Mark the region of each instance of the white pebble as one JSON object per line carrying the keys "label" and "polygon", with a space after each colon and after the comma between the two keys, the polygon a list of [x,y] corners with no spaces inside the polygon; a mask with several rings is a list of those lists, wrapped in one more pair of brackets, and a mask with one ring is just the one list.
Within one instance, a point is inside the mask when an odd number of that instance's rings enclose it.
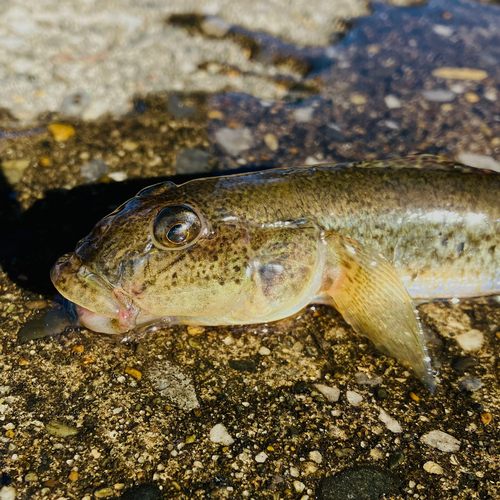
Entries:
{"label": "white pebble", "polygon": [[316,463],[319,464],[322,462],[322,456],[320,452],[316,450],[309,452],[309,458]]}
{"label": "white pebble", "polygon": [[0,489],[0,500],[15,500],[16,494],[16,489],[12,486],[5,486]]}
{"label": "white pebble", "polygon": [[263,463],[267,460],[268,456],[263,450],[262,452],[261,452],[255,456],[255,461],[258,463]]}
{"label": "white pebble", "polygon": [[246,128],[238,128],[234,129],[226,128],[222,128],[215,133],[215,139],[226,152],[233,156],[238,156],[243,151],[250,149],[254,145],[253,135],[250,129],[245,127]]}
{"label": "white pebble", "polygon": [[382,379],[381,377],[373,374],[368,374],[360,372],[359,372],[355,374],[356,383],[359,385],[364,385],[375,386],[381,384],[383,380]]}
{"label": "white pebble", "polygon": [[459,450],[460,446],[460,441],[448,434],[442,431],[438,430],[433,430],[426,434],[419,439],[425,444],[432,447],[444,452],[455,452]]}
{"label": "white pebble", "polygon": [[384,100],[386,105],[389,109],[394,109],[399,108],[401,107],[401,103],[400,99],[395,96],[391,94],[386,96],[385,96]]}
{"label": "white pebble", "polygon": [[263,347],[260,347],[259,351],[258,351],[260,355],[265,356],[269,356],[271,353],[270,349],[266,348],[268,347],[261,346]]}
{"label": "white pebble", "polygon": [[433,32],[437,34],[444,37],[450,37],[453,33],[453,28],[450,27],[445,25],[437,24],[433,26]]}
{"label": "white pebble", "polygon": [[426,100],[436,102],[450,102],[454,100],[456,96],[456,94],[450,90],[438,89],[434,90],[425,90],[421,93]]}
{"label": "white pebble", "polygon": [[460,162],[473,167],[491,170],[498,172],[500,172],[500,163],[493,158],[489,156],[466,152],[459,153],[458,159]]}
{"label": "white pebble", "polygon": [[210,441],[228,446],[234,443],[234,439],[231,437],[226,428],[223,424],[217,424],[210,430]]}
{"label": "white pebble", "polygon": [[379,420],[383,422],[386,425],[387,429],[394,433],[401,433],[403,430],[401,426],[398,421],[391,416],[382,409],[381,410],[379,416]]}
{"label": "white pebble", "polygon": [[432,474],[443,474],[443,470],[441,466],[438,464],[432,461],[427,461],[423,466],[424,470]]}
{"label": "white pebble", "polygon": [[321,384],[315,384],[314,387],[330,402],[336,402],[339,400],[340,394],[340,390],[336,387],[331,387]]}
{"label": "white pebble", "polygon": [[127,179],[127,173],[125,172],[113,172],[108,174],[108,177],[117,182],[121,182]]}
{"label": "white pebble", "polygon": [[460,346],[464,351],[471,351],[479,349],[482,347],[484,340],[484,335],[481,331],[473,329],[469,331],[462,334],[455,336],[456,340]]}
{"label": "white pebble", "polygon": [[305,484],[297,480],[293,482],[293,483],[295,490],[299,493],[303,492],[305,488]]}
{"label": "white pebble", "polygon": [[362,401],[362,396],[358,393],[354,391],[347,391],[347,400],[351,405],[356,407],[360,405]]}
{"label": "white pebble", "polygon": [[299,108],[294,111],[293,114],[294,119],[298,122],[307,122],[311,121],[314,112],[314,108],[311,106],[309,107]]}

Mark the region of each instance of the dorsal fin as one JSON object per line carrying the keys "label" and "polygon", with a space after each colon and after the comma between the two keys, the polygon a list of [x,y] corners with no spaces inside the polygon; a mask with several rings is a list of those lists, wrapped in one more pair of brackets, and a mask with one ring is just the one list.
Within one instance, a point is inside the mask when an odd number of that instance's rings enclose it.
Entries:
{"label": "dorsal fin", "polygon": [[384,160],[365,161],[339,165],[345,168],[377,168],[396,169],[405,168],[429,170],[434,170],[455,171],[491,174],[496,173],[491,170],[472,167],[442,156],[424,154]]}

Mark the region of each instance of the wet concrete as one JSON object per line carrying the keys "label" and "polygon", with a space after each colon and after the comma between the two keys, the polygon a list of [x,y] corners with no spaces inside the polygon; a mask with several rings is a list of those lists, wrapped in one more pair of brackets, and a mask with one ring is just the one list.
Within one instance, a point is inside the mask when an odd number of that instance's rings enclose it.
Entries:
{"label": "wet concrete", "polygon": [[[333,309],[317,306],[276,324],[249,328],[166,329],[136,343],[123,343],[85,330],[18,343],[18,330],[46,312],[54,296],[47,272],[58,256],[72,249],[97,220],[145,186],[167,178],[179,183],[195,176],[278,166],[383,158],[413,153],[443,154],[455,158],[469,152],[500,161],[500,6],[438,0],[421,7],[398,7],[382,3],[372,4],[373,15],[356,21],[343,39],[328,47],[302,48],[234,26],[228,34],[254,48],[252,54],[264,64],[277,68],[270,80],[284,92],[282,100],[268,101],[231,91],[217,94],[161,93],[137,96],[132,112],[125,116],[87,121],[51,113],[40,117],[34,134],[11,137],[13,118],[2,114],[0,205],[2,220],[0,315],[1,344],[0,440],[1,488],[23,498],[335,498],[337,482],[364,499],[384,494],[397,498],[493,499],[500,495],[498,451],[500,400],[498,359],[500,310],[496,299],[428,303],[419,307],[440,379],[437,393],[429,395],[403,367],[381,354],[354,333]],[[459,448],[447,451],[427,445],[420,438],[436,429],[459,440]],[[442,68],[470,68],[458,78],[434,76]],[[231,71],[235,78],[248,77],[236,67],[209,66],[206,71]],[[362,489],[366,471],[379,476],[372,489]],[[69,125],[75,134],[60,135],[53,123]],[[191,150],[192,172],[178,159]],[[466,338],[479,339],[474,351],[464,350]],[[216,424],[222,424],[227,435],[215,437]],[[377,374],[383,380],[374,385],[365,382]],[[85,167],[98,158],[105,167]],[[338,401],[323,386],[338,389]],[[176,164],[184,176],[176,177]]]}

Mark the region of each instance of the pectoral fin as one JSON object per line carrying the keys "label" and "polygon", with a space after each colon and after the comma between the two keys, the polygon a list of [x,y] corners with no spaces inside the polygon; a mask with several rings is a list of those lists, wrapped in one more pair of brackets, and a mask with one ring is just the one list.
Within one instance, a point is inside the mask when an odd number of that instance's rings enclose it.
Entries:
{"label": "pectoral fin", "polygon": [[429,390],[434,390],[435,384],[430,365],[430,361],[416,311],[409,295],[392,265],[383,257],[355,240],[347,238],[335,233],[325,233],[325,241],[328,246],[329,257],[327,261],[326,279],[327,287],[322,291],[330,296],[335,306],[345,319],[358,333],[367,337],[374,343],[375,347],[409,366]]}

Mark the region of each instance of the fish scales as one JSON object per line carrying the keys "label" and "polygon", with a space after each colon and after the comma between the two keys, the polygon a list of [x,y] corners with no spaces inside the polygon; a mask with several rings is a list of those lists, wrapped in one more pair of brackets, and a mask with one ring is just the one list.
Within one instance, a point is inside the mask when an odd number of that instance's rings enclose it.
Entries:
{"label": "fish scales", "polygon": [[343,165],[290,168],[196,180],[178,186],[169,182],[147,188],[98,223],[90,235],[79,242],[74,253],[61,257],[52,270],[52,282],[65,297],[76,303],[83,324],[100,332],[119,333],[166,321],[172,324],[244,324],[276,320],[298,311],[309,302],[320,301],[333,304],[358,333],[368,336],[378,346],[408,365],[429,387],[433,386],[428,357],[411,299],[481,296],[500,292],[500,197],[500,175],[459,165],[440,157],[426,156]]}

